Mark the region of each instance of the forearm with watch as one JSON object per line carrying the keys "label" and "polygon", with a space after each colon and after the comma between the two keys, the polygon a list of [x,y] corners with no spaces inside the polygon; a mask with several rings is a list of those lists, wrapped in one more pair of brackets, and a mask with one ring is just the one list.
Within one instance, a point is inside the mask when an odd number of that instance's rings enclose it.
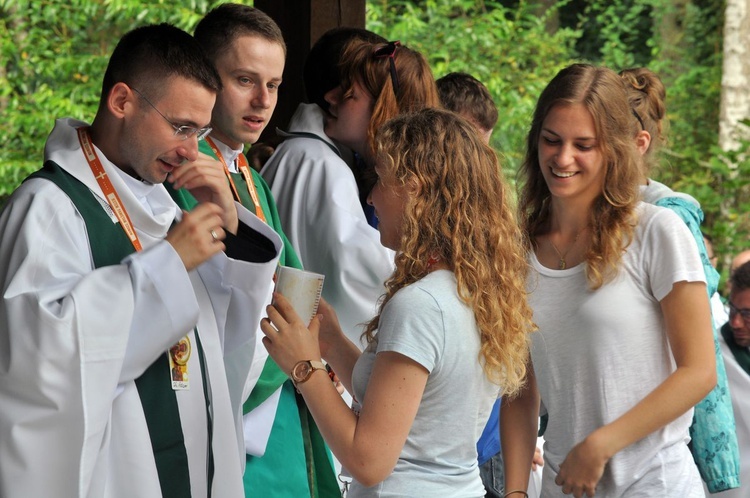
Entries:
{"label": "forearm with watch", "polygon": [[327,372],[326,366],[322,361],[316,360],[302,360],[295,364],[290,373],[290,377],[293,383],[299,392],[299,385],[308,381],[316,370],[322,370]]}
{"label": "forearm with watch", "polygon": [[318,360],[303,360],[296,363],[290,372],[290,376],[297,390],[301,394],[321,433],[337,459],[343,463],[349,462],[348,458],[353,452],[353,445],[357,422],[357,418],[338,392],[328,376],[323,362]]}

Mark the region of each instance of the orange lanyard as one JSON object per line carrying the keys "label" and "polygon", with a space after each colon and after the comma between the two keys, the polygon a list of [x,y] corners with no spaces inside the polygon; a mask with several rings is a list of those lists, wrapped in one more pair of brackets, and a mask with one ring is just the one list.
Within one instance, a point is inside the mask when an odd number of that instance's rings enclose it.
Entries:
{"label": "orange lanyard", "polygon": [[[243,153],[239,153],[237,160],[238,168],[246,182],[249,194],[254,204],[257,217],[266,224],[267,222],[257,194],[247,160]],[[206,141],[223,165],[226,176],[229,182],[236,200],[240,203],[240,198],[235,184],[232,178],[227,164],[222,154],[214,142],[210,137],[205,137]]]}
{"label": "orange lanyard", "polygon": [[110,207],[114,213],[120,224],[133,245],[136,251],[140,251],[142,247],[128,214],[100,161],[94,147],[88,132],[89,127],[81,127],[77,129],[79,141],[81,145],[83,153]]}
{"label": "orange lanyard", "polygon": [[[85,157],[107,201],[137,252],[141,251],[142,247],[128,214],[100,161],[92,143],[87,127],[77,128],[78,137]],[[170,367],[170,379],[173,390],[182,390],[189,389],[188,362],[191,351],[191,344],[187,335],[168,351],[168,355]]]}

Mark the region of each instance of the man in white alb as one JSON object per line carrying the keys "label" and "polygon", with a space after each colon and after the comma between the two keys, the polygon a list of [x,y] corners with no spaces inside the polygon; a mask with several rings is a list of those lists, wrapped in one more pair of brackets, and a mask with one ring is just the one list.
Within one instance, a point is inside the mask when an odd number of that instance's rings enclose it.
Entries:
{"label": "man in white alb", "polygon": [[723,353],[736,424],[736,432],[740,453],[740,487],[722,492],[719,496],[731,498],[750,498],[750,261],[733,268],[728,284],[731,289],[728,302],[729,313],[728,320],[720,330],[719,341]]}
{"label": "man in white alb", "polygon": [[[192,36],[172,26],[163,24],[134,29],[122,38],[109,61],[97,114],[91,125],[72,119],[59,119],[46,144],[44,167],[20,185],[0,215],[0,345],[0,496],[156,497],[161,496],[242,497],[241,392],[255,347],[254,329],[268,297],[281,243],[276,233],[233,200],[223,172],[194,168],[199,139],[206,135],[220,79]],[[201,204],[189,213],[182,213],[161,184],[167,179],[190,190]]]}

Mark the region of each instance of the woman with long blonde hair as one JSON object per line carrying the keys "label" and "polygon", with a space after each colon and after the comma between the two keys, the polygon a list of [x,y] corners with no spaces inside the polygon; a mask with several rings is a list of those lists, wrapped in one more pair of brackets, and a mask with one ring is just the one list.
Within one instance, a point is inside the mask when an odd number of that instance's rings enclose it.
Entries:
{"label": "woman with long blonde hair", "polygon": [[483,497],[485,492],[478,472],[476,444],[497,395],[517,393],[523,383],[528,355],[528,337],[533,326],[524,288],[527,265],[522,240],[496,154],[482,140],[473,125],[447,110],[428,109],[389,120],[376,134],[375,170],[379,178],[369,198],[378,216],[381,241],[396,252],[395,271],[386,283],[387,291],[376,315],[366,327],[367,348],[363,353],[341,332],[331,308],[323,307],[322,321],[315,319],[308,330],[280,295],[261,325],[269,353],[284,371],[294,373],[296,365],[325,358],[361,406],[358,416],[348,409],[325,374],[313,374],[296,384],[334,454],[355,479],[348,496],[444,496]]}
{"label": "woman with long blonde hair", "polygon": [[533,335],[528,383],[519,396],[503,405],[501,426],[506,474],[506,496],[524,495],[535,441],[540,398],[549,415],[544,448],[543,496],[652,496],[681,498],[703,496],[701,481],[686,443],[694,405],[706,395],[716,382],[710,316],[701,261],[689,231],[671,211],[639,202],[641,160],[634,143],[640,124],[631,109],[622,80],[612,70],[577,63],[560,71],[541,94],[532,121],[525,160],[520,172],[520,209],[532,267],[526,284],[538,331]]}

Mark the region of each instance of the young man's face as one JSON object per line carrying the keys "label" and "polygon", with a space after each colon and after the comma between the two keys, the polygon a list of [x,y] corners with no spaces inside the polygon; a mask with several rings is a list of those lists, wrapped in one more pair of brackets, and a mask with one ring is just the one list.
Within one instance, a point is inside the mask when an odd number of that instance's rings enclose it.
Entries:
{"label": "young man's face", "polygon": [[191,161],[196,159],[198,154],[198,139],[194,134],[185,139],[175,135],[174,126],[189,126],[195,128],[202,128],[208,125],[215,100],[214,92],[193,81],[180,77],[168,78],[161,96],[141,96],[136,91],[124,84],[118,84],[118,92],[126,92],[129,103],[125,107],[117,154],[118,166],[129,174],[154,184],[162,183],[171,172],[186,160]]}
{"label": "young man's face", "polygon": [[255,143],[271,118],[277,102],[279,85],[281,84],[285,61],[284,48],[279,44],[254,35],[246,35],[236,38],[229,48],[214,61],[222,80],[223,88],[218,94],[211,121],[213,129],[211,136],[238,150],[245,144]]}

